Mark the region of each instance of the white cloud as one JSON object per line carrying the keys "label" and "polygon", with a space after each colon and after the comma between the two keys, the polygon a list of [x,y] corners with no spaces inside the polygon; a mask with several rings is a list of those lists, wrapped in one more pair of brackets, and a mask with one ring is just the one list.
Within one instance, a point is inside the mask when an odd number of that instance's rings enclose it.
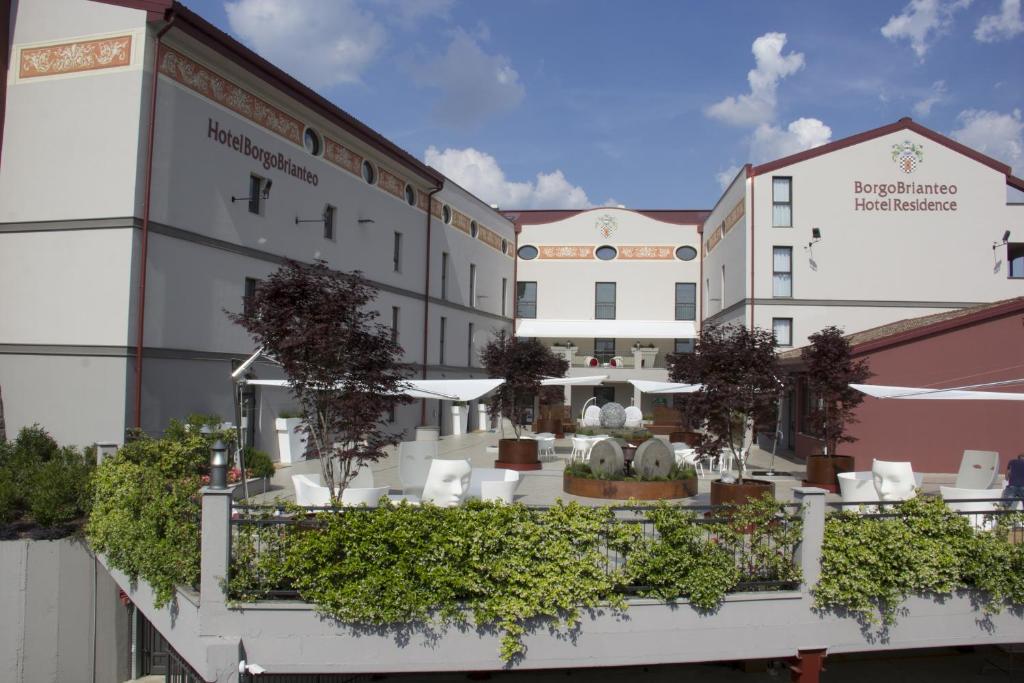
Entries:
{"label": "white cloud", "polygon": [[434,111],[441,122],[456,127],[475,127],[490,115],[510,110],[521,102],[525,94],[525,89],[516,71],[505,56],[488,54],[483,51],[476,37],[461,29],[455,30],[445,53],[415,71],[414,76],[418,84],[438,88],[441,92],[441,98]]}
{"label": "white cloud", "polygon": [[1000,14],[987,15],[982,17],[974,33],[974,37],[980,42],[994,42],[1010,39],[1024,32],[1024,22],[1021,15],[1021,0],[1003,0]]}
{"label": "white cloud", "polygon": [[451,9],[454,4],[454,0],[374,0],[374,4],[381,8],[381,18],[392,22],[406,29],[413,29],[424,19],[432,17],[447,18]]}
{"label": "white cloud", "polygon": [[940,80],[933,83],[928,95],[914,104],[913,109],[915,114],[922,117],[928,116],[935,105],[945,101],[947,98],[947,90],[944,81]]}
{"label": "white cloud", "polygon": [[954,14],[970,5],[972,0],[911,0],[900,15],[892,16],[881,29],[882,35],[893,41],[904,39],[909,40],[911,46],[918,58],[923,60],[924,56],[934,39],[947,32],[952,24]]}
{"label": "white cloud", "polygon": [[755,129],[751,145],[751,156],[754,164],[782,157],[822,145],[830,141],[832,132],[829,126],[814,118],[799,118],[789,124],[785,130],[770,124],[762,124]]}
{"label": "white cloud", "polygon": [[571,184],[560,169],[549,173],[538,173],[535,181],[516,182],[508,180],[496,159],[491,155],[473,148],[439,150],[432,146],[426,150],[425,157],[426,162],[487,203],[496,204],[505,209],[554,208],[587,208],[592,205],[583,188]]}
{"label": "white cloud", "polygon": [[1024,161],[1024,125],[1020,108],[1007,115],[992,111],[970,109],[963,111],[958,115],[959,128],[951,132],[951,136],[958,141],[987,155],[1000,160],[1018,169]]}
{"label": "white cloud", "polygon": [[225,9],[231,30],[260,55],[314,87],[324,87],[345,83],[359,82],[362,71],[376,58],[386,41],[386,32],[372,14],[359,8],[353,0],[236,0],[225,2]]}
{"label": "white cloud", "polygon": [[715,178],[722,190],[726,189],[740,171],[740,166],[733,165],[715,174]]}
{"label": "white cloud", "polygon": [[781,54],[788,38],[785,33],[767,33],[753,40],[752,49],[756,65],[747,75],[751,93],[734,97],[730,96],[707,108],[706,115],[732,125],[743,126],[751,126],[769,122],[774,118],[776,102],[776,90],[780,80],[800,70],[804,65],[804,57],[802,53],[792,52],[786,55]]}

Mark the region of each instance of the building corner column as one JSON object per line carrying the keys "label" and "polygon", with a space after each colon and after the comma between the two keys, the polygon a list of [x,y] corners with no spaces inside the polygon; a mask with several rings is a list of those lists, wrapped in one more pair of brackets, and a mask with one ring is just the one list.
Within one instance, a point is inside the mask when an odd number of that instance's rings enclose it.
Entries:
{"label": "building corner column", "polygon": [[227,582],[229,578],[230,558],[232,497],[230,489],[218,489],[204,486],[202,493],[200,581],[200,635],[221,635],[215,628],[215,620],[226,612]]}

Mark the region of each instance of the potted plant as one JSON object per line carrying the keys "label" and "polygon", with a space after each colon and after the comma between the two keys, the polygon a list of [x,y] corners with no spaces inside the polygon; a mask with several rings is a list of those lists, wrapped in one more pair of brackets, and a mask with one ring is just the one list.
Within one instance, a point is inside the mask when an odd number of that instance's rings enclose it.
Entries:
{"label": "potted plant", "polygon": [[301,411],[282,411],[275,421],[275,428],[277,433],[279,456],[279,461],[283,464],[289,464],[305,459],[306,437]]}
{"label": "potted plant", "polygon": [[489,376],[506,380],[491,395],[488,402],[491,413],[510,420],[515,438],[500,438],[498,448],[499,456],[495,464],[499,468],[522,470],[535,470],[541,467],[537,457],[537,445],[535,439],[522,439],[522,426],[528,421],[528,413],[532,413],[534,399],[541,389],[541,380],[546,377],[563,377],[568,368],[568,362],[554,354],[549,348],[535,340],[523,340],[507,336],[503,331],[483,348],[481,358]]}
{"label": "potted plant", "polygon": [[671,381],[702,385],[700,391],[680,395],[680,408],[685,414],[705,416],[705,428],[698,436],[695,448],[701,456],[716,457],[723,453],[730,454],[737,466],[737,478],[726,477],[711,482],[711,503],[715,505],[725,503],[742,504],[748,500],[774,494],[774,485],[768,481],[751,479],[746,476],[746,465],[754,439],[754,424],[772,414],[781,385],[778,375],[774,335],[768,330],[732,325],[713,325],[704,327],[692,353],[670,354],[668,358]]}
{"label": "potted plant", "polygon": [[808,456],[806,468],[806,482],[811,485],[822,486],[835,491],[838,486],[837,473],[853,471],[854,463],[852,456],[837,454],[840,444],[856,441],[845,432],[849,425],[856,423],[855,410],[865,397],[862,393],[850,387],[850,383],[863,383],[872,375],[865,360],[854,361],[849,341],[838,327],[830,326],[809,336],[810,344],[803,349],[801,355],[806,373],[807,390],[812,398],[810,411],[806,417],[812,433],[820,437],[822,442],[822,453]]}
{"label": "potted plant", "polygon": [[456,401],[451,405],[452,427],[452,435],[462,435],[467,433],[468,428],[469,406],[467,401]]}

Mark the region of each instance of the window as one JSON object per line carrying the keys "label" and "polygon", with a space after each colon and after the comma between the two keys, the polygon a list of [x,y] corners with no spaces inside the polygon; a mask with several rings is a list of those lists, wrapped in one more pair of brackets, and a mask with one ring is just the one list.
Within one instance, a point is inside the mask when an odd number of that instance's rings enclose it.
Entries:
{"label": "window", "polygon": [[452,221],[452,210],[448,205],[444,205],[442,209],[442,219],[445,224],[450,224]]}
{"label": "window", "polygon": [[696,283],[675,283],[675,320],[692,321],[696,319]]}
{"label": "window", "polygon": [[520,318],[537,318],[537,282],[517,282],[517,298],[515,314]]}
{"label": "window", "polygon": [[720,306],[724,307],[726,299],[726,267],[724,263],[721,267],[720,296]]}
{"label": "window", "polygon": [[323,216],[324,238],[330,240],[334,240],[335,216],[337,208],[329,204],[325,206]]}
{"label": "window", "polygon": [[599,282],[595,284],[595,319],[615,319],[616,315],[616,283]]}
{"label": "window", "polygon": [[367,183],[372,185],[376,183],[376,170],[373,165],[369,160],[364,160],[362,164],[362,176]]}
{"label": "window", "polygon": [[792,247],[773,247],[773,297],[792,297]]}
{"label": "window", "polygon": [[264,184],[264,178],[253,174],[250,177],[250,186],[248,204],[248,209],[250,213],[258,215],[262,214],[262,196]]}
{"label": "window", "polygon": [[400,308],[396,306],[392,308],[391,339],[393,343],[398,343],[399,335],[399,320]]}
{"label": "window", "polygon": [[694,339],[674,339],[674,352],[678,354],[681,353],[694,353]]}
{"label": "window", "polygon": [[501,315],[506,317],[507,311],[507,285],[508,283],[507,278],[502,278],[501,293]]}
{"label": "window", "polygon": [[469,306],[475,309],[477,300],[476,291],[476,265],[471,263],[469,271]]}
{"label": "window", "polygon": [[246,277],[244,281],[243,306],[243,314],[247,315],[252,312],[253,299],[255,295],[258,282],[257,278]]}
{"label": "window", "polygon": [[675,256],[682,261],[690,261],[697,257],[697,250],[691,246],[682,246],[676,249]]}
{"label": "window", "polygon": [[322,144],[319,134],[311,128],[306,127],[304,135],[304,146],[307,152],[314,156],[319,156],[322,151]]}
{"label": "window", "polygon": [[792,346],[792,318],[772,318],[772,324],[773,332],[778,346]]}
{"label": "window", "polygon": [[600,363],[608,363],[616,355],[615,350],[616,340],[607,338],[594,338],[594,356]]}
{"label": "window", "polygon": [[415,206],[416,202],[416,193],[414,189],[410,184],[406,184],[404,191],[405,199],[408,205]]}
{"label": "window", "polygon": [[445,351],[446,337],[447,317],[440,317],[439,338],[439,364],[444,366],[445,360]]}
{"label": "window", "polygon": [[448,265],[449,255],[446,251],[442,253],[441,270],[441,297],[443,300],[447,300],[448,285]]}
{"label": "window", "polygon": [[519,248],[518,253],[519,258],[526,260],[534,260],[538,255],[538,248],[532,245],[525,245]]}
{"label": "window", "polygon": [[402,235],[401,232],[394,232],[393,251],[393,272],[401,272]]}
{"label": "window", "polygon": [[501,250],[502,254],[507,255],[509,254],[509,244],[507,239],[502,239],[501,244]]}
{"label": "window", "polygon": [[477,238],[478,234],[478,226],[475,220],[470,222],[470,233],[473,238]]}
{"label": "window", "polygon": [[472,366],[474,358],[473,351],[473,345],[474,327],[473,323],[468,323],[467,338],[467,366]]}
{"label": "window", "polygon": [[1024,278],[1024,243],[1007,243],[1008,276],[1011,278]]}
{"label": "window", "polygon": [[773,177],[772,181],[773,197],[773,227],[792,227],[792,177]]}
{"label": "window", "polygon": [[615,259],[617,255],[617,250],[613,247],[609,245],[604,245],[596,248],[595,254],[598,259],[606,261]]}

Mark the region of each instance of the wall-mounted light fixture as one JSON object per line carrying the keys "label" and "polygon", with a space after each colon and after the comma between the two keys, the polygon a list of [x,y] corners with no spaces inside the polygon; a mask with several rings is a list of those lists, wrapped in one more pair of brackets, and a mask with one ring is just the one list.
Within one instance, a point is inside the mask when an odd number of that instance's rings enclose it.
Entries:
{"label": "wall-mounted light fixture", "polygon": [[326,225],[329,221],[331,217],[331,208],[329,205],[325,207],[321,217],[316,219],[301,219],[296,216],[295,220],[295,224],[308,223],[322,223]]}
{"label": "wall-mounted light fixture", "polygon": [[[263,183],[259,194],[261,199],[265,200],[269,199],[270,191],[273,183],[272,179],[267,179],[264,185]],[[252,196],[242,197],[238,197],[232,196],[231,199],[232,203],[239,201],[249,201],[253,198]]]}
{"label": "wall-mounted light fixture", "polygon": [[812,239],[807,246],[810,247],[822,239],[821,229],[815,226],[812,230]]}
{"label": "wall-mounted light fixture", "polygon": [[1006,230],[1003,235],[1000,242],[994,242],[992,248],[994,250],[1001,246],[1004,246],[1008,244],[1011,234],[1011,230]]}

